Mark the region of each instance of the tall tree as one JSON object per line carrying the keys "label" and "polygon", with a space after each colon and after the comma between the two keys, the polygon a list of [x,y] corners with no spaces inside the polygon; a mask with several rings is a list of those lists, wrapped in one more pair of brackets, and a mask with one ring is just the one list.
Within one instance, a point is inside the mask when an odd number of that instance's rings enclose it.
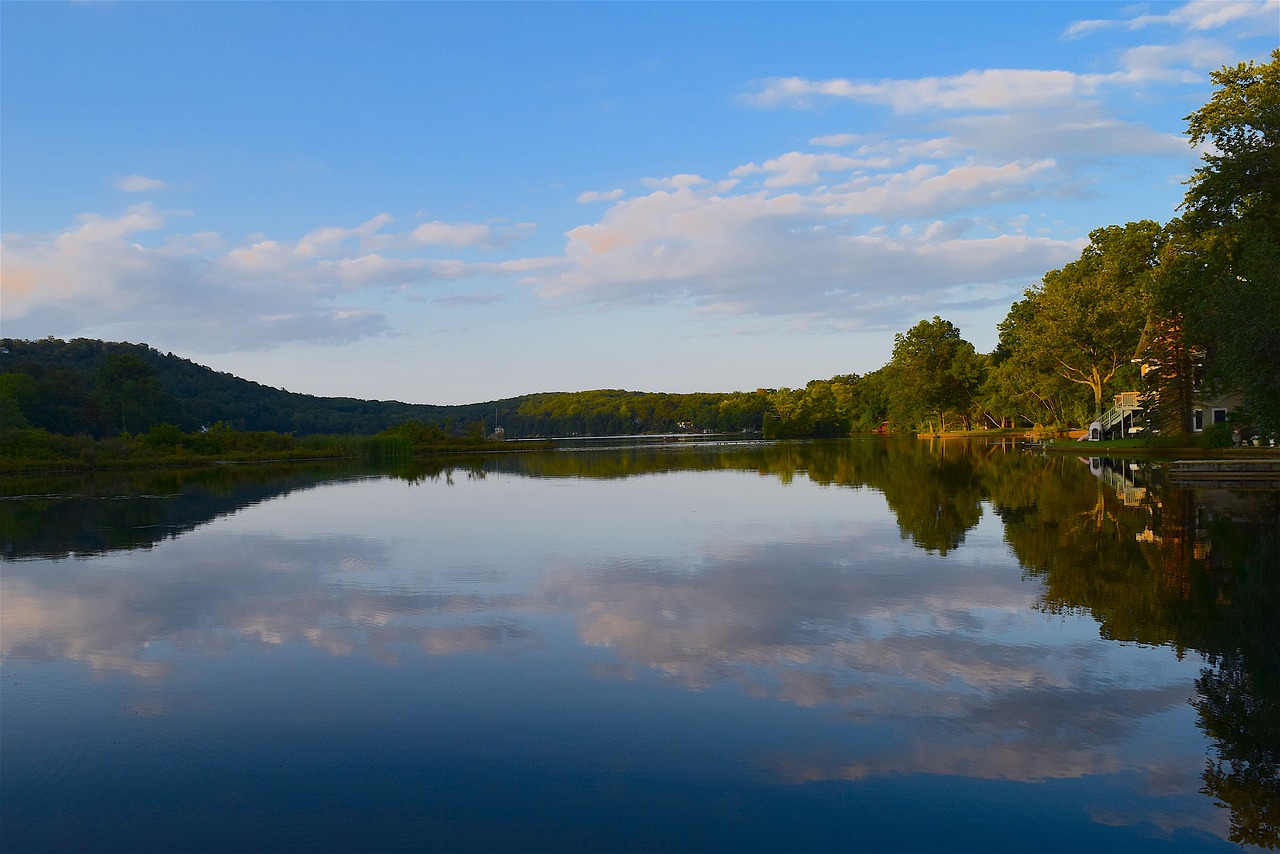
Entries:
{"label": "tall tree", "polygon": [[932,320],[923,320],[907,332],[896,334],[890,367],[893,378],[890,406],[891,418],[900,423],[930,421],[936,416],[939,430],[945,430],[947,413],[955,413],[967,422],[969,411],[981,382],[983,365],[972,344],[962,339],[958,327],[936,315]]}
{"label": "tall tree", "polygon": [[1051,355],[1027,344],[1025,332],[1035,321],[1035,306],[1031,296],[1014,303],[1003,321],[998,324],[999,338],[997,347],[990,357],[990,368],[982,390],[982,400],[985,408],[1004,417],[1020,418],[1035,425],[1061,425],[1082,420],[1087,414],[1083,388],[1065,379],[1059,372],[1057,363]]}
{"label": "tall tree", "polygon": [[1191,144],[1207,144],[1202,165],[1190,179],[1181,218],[1172,224],[1173,238],[1159,292],[1166,311],[1182,314],[1190,342],[1211,352],[1211,364],[1232,385],[1241,389],[1252,412],[1264,428],[1280,429],[1280,173],[1280,52],[1277,48],[1268,64],[1243,63],[1223,68],[1212,75],[1217,88],[1209,102],[1186,118]]}
{"label": "tall tree", "polygon": [[96,396],[107,424],[119,424],[121,432],[128,433],[131,424],[136,431],[159,421],[157,410],[164,395],[154,369],[134,354],[113,354],[106,357],[95,377]]}
{"label": "tall tree", "polygon": [[1164,229],[1154,221],[1146,220],[1121,226],[1111,226],[1091,231],[1090,242],[1077,260],[1045,274],[1041,285],[1025,292],[1032,307],[1019,332],[1020,357],[1052,366],[1052,370],[1064,379],[1088,388],[1093,396],[1094,417],[1100,416],[1105,392],[1116,376],[1133,370],[1131,365],[1151,304],[1151,281],[1164,240]]}

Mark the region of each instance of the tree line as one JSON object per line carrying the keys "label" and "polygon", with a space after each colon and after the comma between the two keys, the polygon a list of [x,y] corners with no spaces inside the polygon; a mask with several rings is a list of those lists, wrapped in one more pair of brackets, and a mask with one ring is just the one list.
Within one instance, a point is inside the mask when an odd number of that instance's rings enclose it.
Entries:
{"label": "tree line", "polygon": [[501,427],[509,437],[604,435],[712,430],[718,432],[758,431],[773,401],[769,391],[679,394],[606,390],[533,394],[488,402],[451,406],[310,396],[271,387],[215,371],[169,353],[164,354],[146,345],[83,339],[65,341],[51,337],[35,341],[0,339],[0,431],[34,429],[60,435],[105,438],[148,433],[160,425],[170,425],[185,433],[207,433],[212,430],[308,435],[373,435],[403,425],[416,441],[426,436],[480,438]]}
{"label": "tree line", "polygon": [[803,388],[759,389],[752,392],[681,394],[611,390],[534,394],[458,407],[308,396],[249,382],[137,344],[77,340],[0,341],[0,431],[35,429],[57,434],[102,437],[141,433],[166,423],[190,433],[219,424],[238,430],[291,434],[375,434],[410,421],[450,436],[484,437],[501,427],[508,438],[674,432],[762,432],[767,438],[834,437],[875,430],[940,432],[954,429],[1083,426],[1099,414],[1119,391],[1146,390],[1153,422],[1164,432],[1185,432],[1195,390],[1237,389],[1246,403],[1238,417],[1260,431],[1280,430],[1280,48],[1267,64],[1244,63],[1214,72],[1215,93],[1207,104],[1187,117],[1189,141],[1209,151],[1188,182],[1181,215],[1166,224],[1145,220],[1095,229],[1079,258],[1046,274],[1013,304],[998,328],[998,344],[992,353],[979,353],[952,322],[935,315],[896,335],[890,362],[875,371],[810,381]]}
{"label": "tree line", "polygon": [[[1209,102],[1186,118],[1190,144],[1206,148],[1201,165],[1189,178],[1180,216],[1164,224],[1145,220],[1095,229],[1079,258],[1046,274],[1016,302],[998,326],[999,344],[991,354],[979,354],[952,323],[937,316],[897,335],[890,363],[862,378],[838,377],[796,393],[783,389],[773,413],[786,422],[788,401],[801,400],[792,410],[826,427],[833,412],[857,431],[879,420],[892,428],[939,432],[953,427],[1086,424],[1107,408],[1113,393],[1144,391],[1151,426],[1162,433],[1187,433],[1195,395],[1240,392],[1245,406],[1235,417],[1245,426],[1265,433],[1280,430],[1280,48],[1268,64],[1243,63],[1223,68],[1211,75],[1216,88]],[[810,415],[804,401],[831,400],[824,416]]]}

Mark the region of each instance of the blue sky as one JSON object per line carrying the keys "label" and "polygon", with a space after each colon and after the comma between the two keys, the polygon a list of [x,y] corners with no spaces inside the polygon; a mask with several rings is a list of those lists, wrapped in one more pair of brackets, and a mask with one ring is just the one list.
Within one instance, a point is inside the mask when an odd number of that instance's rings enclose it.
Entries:
{"label": "blue sky", "polygon": [[782,387],[884,365],[896,334],[935,314],[953,321],[980,350],[990,351],[1007,307],[1042,275],[1077,256],[1092,228],[1140,219],[1170,220],[1200,155],[1186,143],[1184,117],[1211,96],[1210,70],[1247,60],[1264,61],[1280,40],[1280,0],[1180,3],[70,3],[0,3],[0,225],[3,231],[1,333],[11,338],[88,337],[141,342],[262,383],[307,393],[438,403],[474,402],[540,391],[604,388],[678,392]]}

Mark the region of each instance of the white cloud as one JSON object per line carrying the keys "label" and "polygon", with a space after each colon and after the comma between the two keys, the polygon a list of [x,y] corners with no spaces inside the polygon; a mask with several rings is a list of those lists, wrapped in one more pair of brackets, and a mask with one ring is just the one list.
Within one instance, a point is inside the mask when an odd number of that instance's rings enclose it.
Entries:
{"label": "white cloud", "polygon": [[359,225],[355,228],[323,227],[315,229],[303,237],[296,246],[296,253],[304,257],[314,257],[326,255],[339,250],[342,245],[352,240],[363,240],[372,237],[384,227],[393,221],[392,215],[384,212]]}
{"label": "white cloud", "polygon": [[1204,31],[1222,28],[1232,24],[1245,24],[1251,32],[1262,34],[1275,32],[1277,17],[1280,13],[1280,0],[1194,0],[1161,15],[1141,14],[1125,19],[1092,19],[1073,22],[1063,34],[1068,38],[1076,38],[1101,29],[1122,28],[1133,31],[1155,26],[1169,26],[1192,31]]}
{"label": "white cloud", "polygon": [[955,76],[873,81],[857,81],[845,79],[812,80],[799,77],[774,78],[763,81],[758,91],[743,96],[747,103],[762,107],[807,106],[815,96],[884,105],[902,114],[930,110],[994,110],[1034,108],[1064,103],[1095,95],[1106,79],[1104,75],[1048,70],[986,69],[972,70]]}
{"label": "white cloud", "polygon": [[758,166],[754,163],[734,169],[730,174],[736,177],[742,177],[757,173],[766,173],[770,175],[764,182],[764,186],[771,188],[815,184],[821,180],[823,175],[860,169],[883,169],[893,165],[893,159],[888,157],[859,158],[830,154],[813,154],[801,152],[789,152]]}
{"label": "white cloud", "polygon": [[[1189,174],[1195,155],[1182,139],[1117,114],[1106,97],[1137,84],[1181,85],[1227,58],[1218,43],[1194,37],[1178,44],[1137,46],[1117,55],[1112,69],[1091,74],[1035,69],[980,69],[949,76],[880,80],[777,78],[762,82],[748,99],[760,106],[802,105],[820,97],[883,105],[897,113],[892,134],[875,129],[812,135],[808,150],[770,151],[719,176],[686,173],[640,179],[643,195],[630,196],[622,189],[583,191],[578,203],[606,203],[566,233],[562,251],[522,257],[502,250],[533,232],[533,225],[494,218],[483,222],[431,220],[397,230],[391,213],[382,212],[353,226],[323,224],[293,240],[264,234],[231,241],[215,233],[165,234],[148,245],[138,237],[167,229],[168,216],[147,205],[132,206],[115,218],[89,214],[57,234],[4,236],[5,320],[45,334],[107,326],[149,331],[157,326],[229,347],[266,346],[288,340],[346,340],[391,328],[380,301],[397,292],[426,303],[485,302],[497,291],[491,281],[480,281],[473,296],[431,292],[434,283],[514,278],[544,299],[572,304],[672,303],[693,312],[784,317],[788,323],[845,328],[893,328],[919,316],[962,306],[996,310],[1035,278],[1078,254],[1084,229],[1040,219],[1029,229],[1028,216],[1044,210],[1040,200],[1087,197],[1122,158],[1169,157],[1169,174]],[[1267,4],[1254,3],[1229,12],[1191,3],[1169,14],[1191,29],[1215,20],[1243,20]],[[39,329],[56,316],[61,326]]]}
{"label": "white cloud", "polygon": [[[1198,84],[1206,79],[1204,72],[1231,62],[1236,55],[1231,45],[1205,38],[1194,38],[1172,44],[1138,45],[1127,49],[1120,55],[1117,69],[1106,73],[1080,73],[1062,70],[1020,69],[977,69],[954,75],[911,79],[856,80],[841,78],[817,80],[800,77],[771,78],[758,83],[756,89],[743,95],[741,100],[756,107],[810,107],[816,99],[833,99],[886,106],[898,114],[933,112],[1005,112],[1079,109],[1112,91],[1150,84]],[[1280,12],[1280,0],[1266,3],[1211,3],[1178,16],[1155,16],[1179,21],[1193,29],[1207,29],[1206,21],[1253,20],[1258,12],[1269,16],[1273,32]],[[862,135],[837,134],[812,138],[811,144],[843,148],[866,138]],[[1222,13],[1212,14],[1219,5],[1233,8]],[[1087,26],[1101,22],[1081,22]]]}
{"label": "white cloud", "polygon": [[[116,217],[82,214],[70,228],[48,234],[7,234],[3,236],[3,315],[7,334],[41,337],[50,333],[177,344],[205,351],[263,349],[290,341],[343,342],[391,330],[383,310],[372,308],[365,290],[412,291],[443,279],[482,274],[509,276],[547,267],[547,260],[531,259],[476,265],[422,254],[427,243],[459,248],[494,239],[489,225],[427,223],[408,233],[384,233],[393,218],[384,212],[352,228],[328,226],[312,229],[295,242],[257,234],[235,245],[215,233],[169,234],[156,245],[145,245],[139,238],[168,228],[168,217],[147,203],[130,207]],[[527,226],[516,223],[504,235],[527,234]]]}
{"label": "white cloud", "polygon": [[674,302],[699,313],[775,315],[806,323],[851,328],[892,325],[937,309],[998,309],[1028,283],[1079,253],[1084,233],[1040,228],[1029,234],[1026,215],[1044,199],[1086,198],[1120,158],[1170,158],[1170,172],[1193,168],[1194,155],[1182,137],[1119,117],[1105,99],[1123,83],[1184,83],[1190,69],[1212,66],[1220,57],[1214,44],[1193,40],[1177,46],[1131,50],[1108,73],[997,69],[913,80],[808,80],[794,76],[767,81],[752,98],[760,105],[801,104],[809,97],[843,98],[886,105],[913,121],[919,136],[892,136],[871,132],[813,135],[810,145],[839,151],[790,151],[732,168],[724,179],[690,174],[644,180],[651,193],[619,200],[598,219],[567,231],[563,262],[525,277],[538,295],[548,299],[600,304]]}
{"label": "white cloud", "polygon": [[1196,39],[1172,45],[1146,45],[1130,48],[1122,54],[1120,63],[1123,69],[1115,75],[1116,79],[1134,83],[1164,82],[1173,83],[1195,83],[1205,79],[1205,75],[1200,72],[1220,67],[1233,59],[1234,52],[1223,44],[1202,39]]}
{"label": "white cloud", "polygon": [[864,135],[860,134],[844,133],[846,134],[835,134],[816,137],[809,140],[810,144],[828,147],[847,147],[855,144],[865,138]]}
{"label": "white cloud", "polygon": [[618,188],[607,191],[587,191],[580,194],[576,197],[576,201],[581,204],[603,201],[614,201],[621,198],[625,193],[624,189]]}
{"label": "white cloud", "polygon": [[136,174],[132,174],[118,179],[115,184],[116,189],[126,192],[134,193],[169,189],[168,183],[162,179],[151,178]]}
{"label": "white cloud", "polygon": [[1187,157],[1187,172],[1193,167],[1194,155],[1183,135],[1158,132],[1147,126],[1124,121],[1097,110],[1083,108],[1047,115],[1036,113],[1020,113],[1001,115],[982,114],[951,118],[938,124],[952,133],[948,138],[930,141],[933,157],[953,156],[957,152],[979,152],[996,161],[1021,158],[1056,159],[1151,155],[1175,158]]}
{"label": "white cloud", "polygon": [[676,190],[710,184],[708,180],[700,176],[692,174],[679,174],[671,176],[658,178],[649,177],[643,179],[641,183],[648,187],[655,189]]}
{"label": "white cloud", "polygon": [[[1079,242],[1013,234],[968,234],[972,226],[924,228],[918,235],[903,237],[862,233],[848,225],[850,214],[875,213],[887,204],[925,209],[960,203],[966,195],[989,196],[1051,167],[1051,163],[1001,168],[960,167],[944,171],[923,171],[840,192],[720,195],[706,188],[687,187],[674,192],[662,190],[615,204],[599,222],[570,230],[563,265],[529,277],[537,293],[546,298],[592,303],[643,303],[655,301],[687,301],[701,310],[797,316],[813,313],[828,322],[853,321],[866,326],[893,325],[920,312],[920,306],[973,297],[974,289],[995,283],[1027,282],[1078,253]],[[987,302],[1005,302],[1018,288],[1014,285],[990,291]]]}
{"label": "white cloud", "polygon": [[487,225],[468,223],[449,223],[433,221],[417,226],[412,232],[413,239],[422,245],[439,245],[455,247],[467,247],[485,243],[490,239],[491,231]]}

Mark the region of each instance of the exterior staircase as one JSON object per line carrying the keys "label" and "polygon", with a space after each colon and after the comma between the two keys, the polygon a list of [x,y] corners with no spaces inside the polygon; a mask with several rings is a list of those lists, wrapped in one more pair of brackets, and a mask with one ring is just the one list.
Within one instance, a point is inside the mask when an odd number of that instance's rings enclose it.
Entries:
{"label": "exterior staircase", "polygon": [[1114,405],[1101,415],[1098,421],[1101,426],[1102,439],[1125,438],[1130,435],[1137,423],[1137,419],[1143,411],[1142,393],[1134,391],[1124,392],[1114,396]]}

